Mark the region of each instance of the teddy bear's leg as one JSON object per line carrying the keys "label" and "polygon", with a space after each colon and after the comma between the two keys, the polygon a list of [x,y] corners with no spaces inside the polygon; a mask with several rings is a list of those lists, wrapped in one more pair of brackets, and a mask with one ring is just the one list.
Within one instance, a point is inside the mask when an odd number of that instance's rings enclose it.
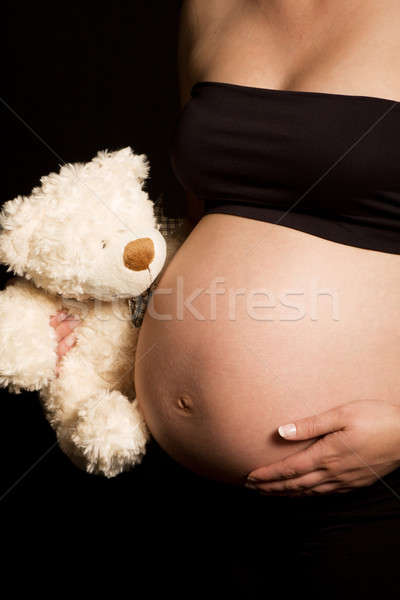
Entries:
{"label": "teddy bear's leg", "polygon": [[72,441],[77,451],[76,456],[83,455],[86,461],[86,470],[91,473],[103,474],[107,477],[112,477],[141,462],[150,434],[138,407],[137,399],[130,403],[127,397],[116,390],[112,391],[102,390],[96,395],[87,400],[78,411],[78,418],[72,434],[69,430],[63,431],[63,427],[58,428],[58,437],[61,448],[72,457],[70,445]]}
{"label": "teddy bear's leg", "polygon": [[61,304],[56,297],[48,294],[21,277],[14,277],[0,294],[0,386],[9,388],[11,392],[20,393],[23,388],[29,391],[41,389],[54,375],[57,358],[56,350],[57,346],[56,333],[49,323],[50,314],[55,313]]}

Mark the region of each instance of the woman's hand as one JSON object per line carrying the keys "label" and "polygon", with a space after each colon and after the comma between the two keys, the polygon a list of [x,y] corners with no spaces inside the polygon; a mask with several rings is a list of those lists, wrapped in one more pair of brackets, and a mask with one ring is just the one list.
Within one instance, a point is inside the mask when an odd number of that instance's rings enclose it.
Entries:
{"label": "woman's hand", "polygon": [[288,440],[318,439],[308,447],[280,461],[265,467],[258,468],[249,473],[247,487],[251,487],[269,495],[314,495],[335,492],[346,492],[357,487],[370,485],[383,476],[400,466],[400,406],[377,400],[356,400],[311,417],[301,419],[291,424],[279,428],[280,435]]}
{"label": "woman's hand", "polygon": [[76,337],[73,330],[80,322],[80,318],[73,315],[69,315],[65,310],[59,310],[55,315],[51,315],[50,320],[50,325],[54,327],[57,336],[58,344],[57,350],[58,360],[56,368],[56,375],[58,378],[59,372],[59,364],[61,359],[72,347],[76,341]]}

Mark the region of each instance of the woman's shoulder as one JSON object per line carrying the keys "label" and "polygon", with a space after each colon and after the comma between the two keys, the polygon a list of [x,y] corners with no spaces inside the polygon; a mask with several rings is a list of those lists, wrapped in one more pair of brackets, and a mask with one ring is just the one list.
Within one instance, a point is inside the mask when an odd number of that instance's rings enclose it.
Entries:
{"label": "woman's shoulder", "polygon": [[184,104],[189,97],[192,85],[200,78],[206,67],[212,60],[216,37],[220,36],[231,16],[235,13],[235,9],[245,0],[182,0],[179,22],[179,34],[178,57],[181,86],[181,93]]}
{"label": "woman's shoulder", "polygon": [[206,26],[218,19],[218,20],[228,16],[230,12],[241,4],[243,4],[243,0],[181,0],[180,6],[181,14],[181,19],[185,19],[188,25],[200,27]]}

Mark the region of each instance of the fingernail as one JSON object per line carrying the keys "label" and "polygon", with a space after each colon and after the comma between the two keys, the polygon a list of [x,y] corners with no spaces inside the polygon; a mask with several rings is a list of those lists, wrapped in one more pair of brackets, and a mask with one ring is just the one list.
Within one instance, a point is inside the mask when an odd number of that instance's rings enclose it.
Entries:
{"label": "fingernail", "polygon": [[290,423],[285,425],[278,428],[279,433],[282,437],[287,438],[295,437],[296,433],[296,426],[294,423]]}
{"label": "fingernail", "polygon": [[251,482],[255,483],[260,481],[259,479],[251,476],[249,476],[248,478],[247,476],[247,481],[250,482]]}
{"label": "fingernail", "polygon": [[69,333],[64,339],[64,341],[69,347],[73,345],[76,339],[74,334],[73,333]]}
{"label": "fingernail", "polygon": [[65,311],[63,311],[57,314],[57,321],[62,321],[66,319],[68,315],[69,314]]}

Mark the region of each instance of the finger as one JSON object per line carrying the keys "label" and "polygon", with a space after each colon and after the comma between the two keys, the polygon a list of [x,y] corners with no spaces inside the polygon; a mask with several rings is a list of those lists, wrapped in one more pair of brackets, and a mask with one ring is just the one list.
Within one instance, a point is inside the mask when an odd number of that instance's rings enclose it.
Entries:
{"label": "finger", "polygon": [[[366,485],[366,478],[359,475],[359,470],[352,470],[349,472],[342,473],[335,477],[329,476],[326,472],[321,470],[321,478],[311,476],[314,474],[310,474],[310,479],[304,478],[296,478],[294,482],[298,481],[300,485],[290,485],[291,481],[288,479],[286,493],[290,493],[302,495],[304,494],[323,493],[333,491],[340,493],[343,493],[357,487]],[[262,490],[266,489],[268,491],[269,484],[266,486],[262,485]],[[304,479],[304,481],[299,480]]]}
{"label": "finger", "polygon": [[265,467],[261,467],[252,471],[247,478],[248,482],[274,481],[297,477],[314,471],[322,467],[323,447],[319,442],[315,442],[307,448],[296,453],[282,460]]}
{"label": "finger", "polygon": [[324,435],[342,429],[346,424],[344,416],[343,406],[342,405],[319,414],[313,415],[279,427],[278,432],[284,439],[295,440],[304,440]]}
{"label": "finger", "polygon": [[326,480],[326,472],[320,469],[299,477],[292,478],[280,481],[270,483],[250,484],[246,484],[247,487],[251,487],[268,493],[283,492],[283,493],[302,492],[322,483]]}
{"label": "finger", "polygon": [[[330,483],[325,483],[308,489],[303,492],[304,495],[324,495],[339,492],[339,490],[344,491],[345,489],[341,482],[332,482]],[[350,491],[350,489],[347,490]]]}
{"label": "finger", "polygon": [[70,316],[65,319],[55,328],[56,336],[57,340],[59,341],[72,332],[75,327],[80,323],[80,320],[73,317],[74,316]]}
{"label": "finger", "polygon": [[63,320],[68,316],[68,312],[64,310],[62,311],[58,311],[55,315],[51,315],[50,318],[50,324],[55,327]]}
{"label": "finger", "polygon": [[295,496],[324,494],[333,492],[338,493],[344,493],[350,491],[355,488],[365,486],[371,483],[364,475],[360,475],[360,470],[352,470],[349,472],[343,473],[334,478],[327,476],[326,471],[320,470],[302,477],[291,479],[282,483],[260,484],[255,487],[259,492],[274,495],[288,495]]}
{"label": "finger", "polygon": [[59,343],[57,351],[59,358],[60,358],[69,351],[71,347],[75,344],[76,340],[75,332],[71,332],[70,334],[63,338],[61,342]]}

